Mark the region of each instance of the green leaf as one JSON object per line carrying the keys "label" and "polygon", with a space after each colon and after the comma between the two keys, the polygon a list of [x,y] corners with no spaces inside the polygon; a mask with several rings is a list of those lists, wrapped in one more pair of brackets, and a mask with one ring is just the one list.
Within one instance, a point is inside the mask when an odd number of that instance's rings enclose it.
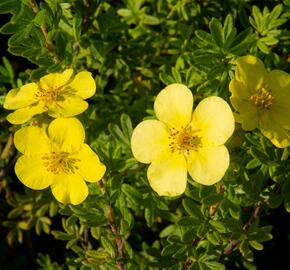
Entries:
{"label": "green leaf", "polygon": [[183,199],[182,202],[183,206],[188,214],[198,219],[199,220],[203,220],[203,214],[201,212],[199,207],[191,200],[186,198],[187,199]]}
{"label": "green leaf", "polygon": [[194,226],[192,225],[196,224],[196,218],[190,217],[185,216],[185,217],[180,218],[177,223],[180,226]]}
{"label": "green leaf", "polygon": [[16,46],[24,42],[26,42],[25,41],[33,29],[33,24],[29,24],[21,31],[16,33],[12,36],[9,38],[8,45],[11,46]]}
{"label": "green leaf", "polygon": [[277,4],[279,5],[276,5],[269,15],[268,18],[269,22],[271,22],[273,20],[277,19],[281,14],[283,10],[283,5],[281,4]]}
{"label": "green leaf", "polygon": [[122,113],[121,115],[120,122],[121,120],[121,125],[123,133],[128,140],[130,140],[132,135],[132,132],[133,130],[131,121],[130,116],[126,115],[128,114]]}
{"label": "green leaf", "polygon": [[171,255],[177,252],[182,246],[177,244],[170,244],[166,246],[165,247],[162,251],[161,254],[162,256],[166,256]]}
{"label": "green leaf", "polygon": [[111,257],[115,257],[115,250],[114,246],[111,242],[110,240],[105,237],[101,236],[100,240],[102,245],[105,249],[110,255]]}
{"label": "green leaf", "polygon": [[73,31],[75,40],[78,41],[80,40],[82,28],[82,21],[83,21],[81,17],[78,15],[77,14],[74,18],[73,23]]}
{"label": "green leaf", "polygon": [[209,222],[212,227],[220,233],[225,233],[227,231],[225,226],[222,222],[214,220],[210,220]]}
{"label": "green leaf", "polygon": [[246,169],[253,169],[258,167],[261,166],[262,163],[257,159],[255,158],[251,160],[246,164]]}
{"label": "green leaf", "polygon": [[125,17],[129,17],[132,16],[132,12],[131,10],[122,8],[123,9],[118,9],[117,12],[118,15],[127,18]]}
{"label": "green leaf", "polygon": [[160,71],[159,78],[165,85],[168,85],[176,82],[174,78],[171,76],[165,73],[161,72]]}
{"label": "green leaf", "polygon": [[260,251],[264,249],[264,246],[258,242],[256,241],[249,241],[249,244],[255,249]]}
{"label": "green leaf", "polygon": [[43,206],[39,208],[36,212],[36,216],[41,217],[43,217],[45,215],[49,208],[49,204],[43,204],[45,205],[41,205]]}
{"label": "green leaf", "polygon": [[124,193],[129,200],[134,204],[139,205],[141,204],[143,200],[142,195],[137,189],[132,186],[127,184],[123,184],[121,188],[123,193]]}
{"label": "green leaf", "polygon": [[160,238],[164,238],[170,235],[171,234],[175,233],[178,228],[175,224],[170,224],[172,225],[169,225],[162,230],[159,235]]}
{"label": "green leaf", "polygon": [[205,80],[206,76],[206,74],[200,70],[193,66],[189,68],[186,73],[186,84],[188,88],[190,88],[197,85],[201,83]]}
{"label": "green leaf", "polygon": [[0,14],[11,13],[16,9],[17,9],[20,3],[20,1],[18,0],[1,0],[0,5]]}
{"label": "green leaf", "polygon": [[2,59],[4,66],[8,72],[9,77],[12,81],[14,78],[14,72],[12,67],[10,63],[6,57],[3,57]]}
{"label": "green leaf", "polygon": [[37,26],[41,26],[45,27],[47,22],[47,17],[48,15],[46,10],[45,9],[41,9],[43,10],[40,10],[37,14],[34,19],[34,22]]}
{"label": "green leaf", "polygon": [[143,23],[149,25],[156,25],[160,24],[160,20],[157,17],[149,15],[144,15],[143,18]]}
{"label": "green leaf", "polygon": [[210,43],[209,44],[213,43],[214,39],[213,41],[212,35],[211,35],[208,33],[202,30],[197,30],[196,29],[195,34],[198,38],[206,43]]}
{"label": "green leaf", "polygon": [[249,45],[252,41],[250,38],[252,33],[252,29],[250,28],[248,28],[238,34],[234,39],[229,50],[229,52],[235,54],[239,54],[249,47]]}
{"label": "green leaf", "polygon": [[218,262],[214,261],[208,261],[204,262],[208,268],[208,269],[213,270],[225,270],[225,266],[222,264]]}
{"label": "green leaf", "polygon": [[221,240],[221,238],[220,238],[218,233],[215,231],[211,232],[209,232],[206,234],[206,238],[214,245],[216,246],[220,244]]}
{"label": "green leaf", "polygon": [[109,130],[116,140],[130,148],[130,142],[129,138],[125,136],[118,126],[115,124],[110,124],[108,128]]}
{"label": "green leaf", "polygon": [[225,20],[223,28],[223,35],[225,40],[227,40],[231,34],[234,27],[233,22],[232,16],[229,14],[228,14]]}
{"label": "green leaf", "polygon": [[280,41],[278,39],[271,37],[267,36],[267,37],[260,38],[260,39],[259,41],[264,43],[269,46],[271,46],[276,44]]}
{"label": "green leaf", "polygon": [[[255,29],[256,28],[259,32],[261,32],[263,31],[262,24],[262,15],[258,7],[257,6],[253,6],[252,8],[252,12],[255,24],[252,24]],[[251,20],[249,21],[252,23]]]}
{"label": "green leaf", "polygon": [[53,236],[57,239],[65,241],[68,241],[74,239],[74,235],[70,235],[60,231],[53,231],[51,232]]}
{"label": "green leaf", "polygon": [[223,30],[221,22],[218,19],[214,18],[210,21],[209,25],[210,31],[216,44],[220,47],[222,47],[224,43],[224,41]]}
{"label": "green leaf", "polygon": [[251,155],[261,162],[263,164],[267,164],[265,165],[269,164],[269,160],[270,161],[268,156],[262,152],[257,148],[255,147],[251,147],[250,150]]}
{"label": "green leaf", "polygon": [[202,199],[202,203],[208,206],[217,204],[218,203],[222,201],[223,199],[223,195],[219,194],[211,194]]}
{"label": "green leaf", "polygon": [[175,83],[182,83],[182,79],[180,74],[178,70],[174,67],[172,67],[171,70]]}
{"label": "green leaf", "polygon": [[85,254],[86,254],[86,260],[87,260],[93,264],[95,265],[99,265],[103,263],[107,262],[111,260],[111,258],[109,254],[103,250],[99,249],[101,250],[87,250]]}

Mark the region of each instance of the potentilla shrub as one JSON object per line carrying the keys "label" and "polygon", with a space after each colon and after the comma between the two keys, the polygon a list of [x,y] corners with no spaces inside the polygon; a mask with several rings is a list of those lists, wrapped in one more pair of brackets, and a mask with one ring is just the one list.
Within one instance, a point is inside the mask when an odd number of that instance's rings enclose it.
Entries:
{"label": "potentilla shrub", "polygon": [[[282,245],[275,252],[281,256],[263,264],[254,258],[263,254],[264,242],[273,241],[271,217],[289,220],[290,204],[290,177],[289,168],[290,124],[289,25],[290,1],[223,1],[214,0],[186,1],[141,0],[113,1],[85,0],[73,1],[51,0],[1,0],[0,13],[5,14],[0,31],[4,46],[0,73],[0,123],[1,127],[0,192],[0,223],[1,247],[0,266],[4,269],[145,269],[197,270],[242,269],[274,269],[284,266]],[[18,258],[27,256],[24,260],[11,260],[11,251]],[[46,245],[38,245],[47,239],[54,239]],[[277,207],[282,214],[275,216]]]}

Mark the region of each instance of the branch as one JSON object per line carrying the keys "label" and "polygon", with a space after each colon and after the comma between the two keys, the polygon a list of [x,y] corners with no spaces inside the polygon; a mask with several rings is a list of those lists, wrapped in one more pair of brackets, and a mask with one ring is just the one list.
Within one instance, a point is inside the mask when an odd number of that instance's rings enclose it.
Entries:
{"label": "branch", "polygon": [[[218,209],[220,205],[220,202],[213,205],[210,205],[208,208],[208,212],[210,217],[213,217]],[[223,186],[221,183],[221,185],[217,187],[217,192],[222,195],[224,194],[225,190],[224,184]]]}
{"label": "branch", "polygon": [[13,135],[11,132],[8,136],[7,142],[1,154],[0,158],[2,159],[6,159],[10,154],[13,148]]}
{"label": "branch", "polygon": [[84,4],[86,8],[86,9],[83,21],[83,27],[82,31],[83,33],[87,32],[88,29],[90,25],[90,15],[92,14],[93,8],[91,7],[92,3],[92,1],[90,0],[85,0],[84,3]]}
{"label": "branch", "polygon": [[[183,264],[183,269],[186,270],[189,268],[192,262],[190,258],[187,255],[185,262]],[[192,248],[196,247],[198,244],[202,239],[202,238],[197,237],[192,241],[191,246]]]}
{"label": "branch", "polygon": [[118,251],[117,267],[119,270],[123,270],[123,262],[122,264],[123,256],[123,242],[119,234],[118,229],[116,226],[114,221],[113,210],[112,206],[110,204],[109,209],[108,217],[111,229],[111,231],[115,234],[116,238],[116,240]]}
{"label": "branch", "polygon": [[[48,34],[48,28],[43,26],[40,26],[40,28],[42,32],[45,39],[45,47],[48,51],[52,57],[54,63],[56,63],[58,62],[58,58],[55,52],[53,44],[49,41]],[[30,6],[33,12],[36,14],[40,11],[39,10],[37,3],[36,4],[35,0],[30,0]]]}
{"label": "branch", "polygon": [[[254,221],[260,214],[262,210],[261,204],[258,204],[254,209],[254,210],[251,216],[247,222],[243,227],[243,231],[246,233],[249,229],[251,225],[252,225]],[[231,240],[229,244],[224,250],[223,254],[226,255],[230,254],[236,247],[240,244],[241,240]]]}
{"label": "branch", "polygon": [[80,238],[79,240],[80,240],[81,245],[84,250],[87,250],[88,248],[88,242],[89,244],[88,240],[89,228],[87,224],[85,226],[84,224],[84,229],[83,234]]}
{"label": "branch", "polygon": [[[120,236],[119,231],[115,223],[113,209],[111,205],[109,205],[108,214],[108,219],[112,233],[115,235],[116,245],[117,243],[118,254],[118,258],[116,263],[117,265],[118,270],[123,270],[123,241],[121,237]],[[99,182],[99,185],[103,193],[107,193],[106,192],[103,181],[101,179]]]}
{"label": "branch", "polygon": [[[8,137],[7,142],[0,156],[1,159],[5,159],[9,157],[13,151],[13,135],[11,132]],[[9,171],[14,165],[14,162],[15,164],[17,158],[17,154],[12,155],[8,163],[5,167],[0,170],[0,180],[4,179]],[[1,186],[1,182],[0,184]]]}

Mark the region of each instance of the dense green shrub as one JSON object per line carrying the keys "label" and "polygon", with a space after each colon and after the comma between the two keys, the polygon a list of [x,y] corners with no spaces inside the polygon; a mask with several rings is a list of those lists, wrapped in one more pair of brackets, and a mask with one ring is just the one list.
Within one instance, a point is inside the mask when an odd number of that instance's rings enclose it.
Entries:
{"label": "dense green shrub", "polygon": [[[204,98],[214,95],[219,96],[231,104],[229,86],[231,80],[235,77],[236,61],[240,56],[253,55],[262,60],[269,71],[277,69],[289,72],[290,52],[289,20],[290,12],[290,1],[218,0],[126,0],[122,1],[86,0],[0,0],[0,14],[4,14],[0,31],[1,44],[8,37],[7,51],[2,51],[3,58],[0,67],[0,228],[0,269],[199,269],[256,269],[255,257],[262,253],[266,241],[274,241],[271,231],[274,221],[268,217],[278,213],[280,218],[287,220],[290,209],[290,178],[289,147],[276,147],[258,128],[247,132],[237,122],[233,136],[225,143],[230,153],[230,165],[222,181],[210,186],[199,184],[188,175],[185,193],[176,197],[159,196],[149,185],[146,174],[148,166],[138,162],[132,154],[130,141],[134,127],[143,120],[156,118],[153,108],[155,97],[165,86],[174,83],[185,84],[191,91],[194,98],[194,108]],[[76,205],[59,203],[48,189],[38,191],[27,188],[18,180],[14,172],[14,165],[20,154],[13,145],[13,135],[22,125],[11,125],[6,119],[9,112],[2,107],[8,91],[37,80],[49,73],[61,72],[70,67],[77,73],[83,70],[91,72],[96,84],[96,94],[88,99],[89,108],[77,117],[85,127],[86,141],[97,154],[108,169],[100,182],[89,184],[89,195],[83,203]],[[285,89],[289,101],[290,84],[288,79]],[[282,117],[290,119],[289,108],[285,108],[287,114]],[[11,252],[18,259],[13,262]],[[278,248],[283,254],[284,245]],[[260,269],[270,269],[267,265]]]}

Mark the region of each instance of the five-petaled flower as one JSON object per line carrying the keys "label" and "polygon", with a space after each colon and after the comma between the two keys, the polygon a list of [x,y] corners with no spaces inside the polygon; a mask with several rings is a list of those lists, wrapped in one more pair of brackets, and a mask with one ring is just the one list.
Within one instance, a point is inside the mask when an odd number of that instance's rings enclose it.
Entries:
{"label": "five-petaled flower", "polygon": [[88,194],[88,188],[84,180],[91,182],[98,182],[103,176],[106,169],[97,156],[88,145],[84,143],[85,135],[84,129],[80,121],[75,118],[57,118],[50,123],[47,130],[34,126],[25,127],[15,133],[14,143],[17,149],[24,154],[16,161],[15,170],[17,176],[24,185],[32,189],[39,190],[44,189],[50,186],[53,194],[59,202],[66,203],[78,204],[85,200]]}
{"label": "five-petaled flower", "polygon": [[235,116],[236,121],[241,123],[243,129],[249,131],[259,128],[264,135],[276,146],[282,148],[286,147],[290,145],[290,134],[288,130],[290,129],[290,75],[285,72],[278,70],[267,72],[262,61],[253,56],[245,56],[237,59],[237,64],[235,72],[235,77],[230,83],[229,88],[232,95],[230,99],[233,106],[237,112]]}
{"label": "five-petaled flower", "polygon": [[185,86],[181,84],[173,84],[168,86],[158,94],[154,104],[155,114],[159,120],[146,120],[142,122],[134,129],[131,140],[132,151],[135,158],[142,163],[151,163],[148,169],[147,174],[148,179],[151,186],[159,195],[176,196],[181,194],[185,191],[187,180],[187,170],[194,181],[205,185],[211,185],[222,179],[229,165],[229,154],[227,148],[223,145],[232,134],[234,129],[234,119],[233,114],[228,104],[221,98],[214,96],[206,98],[199,103],[192,114],[193,102],[193,97],[191,91]]}
{"label": "five-petaled flower", "polygon": [[86,99],[94,95],[96,88],[95,80],[92,77],[90,72],[85,71],[79,72],[72,80],[73,69],[68,69],[61,73],[53,73],[42,77],[38,83],[30,83],[23,86],[18,89],[14,89],[10,90],[5,99],[4,104],[4,108],[15,111],[7,116],[7,120],[13,124],[21,124],[31,119],[35,115],[45,112],[52,117],[68,117],[78,115],[87,109],[88,105],[83,99]]}

